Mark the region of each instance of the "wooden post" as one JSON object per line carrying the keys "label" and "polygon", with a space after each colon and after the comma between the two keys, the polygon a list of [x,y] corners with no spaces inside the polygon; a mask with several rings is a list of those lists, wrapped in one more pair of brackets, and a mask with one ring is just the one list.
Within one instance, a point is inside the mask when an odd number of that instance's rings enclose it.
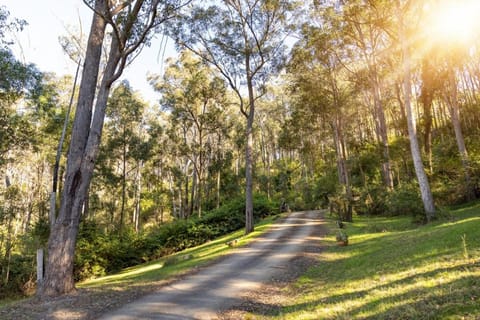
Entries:
{"label": "wooden post", "polygon": [[44,265],[44,253],[43,249],[39,248],[41,249],[37,249],[37,285],[41,284],[43,280],[44,270],[43,271]]}

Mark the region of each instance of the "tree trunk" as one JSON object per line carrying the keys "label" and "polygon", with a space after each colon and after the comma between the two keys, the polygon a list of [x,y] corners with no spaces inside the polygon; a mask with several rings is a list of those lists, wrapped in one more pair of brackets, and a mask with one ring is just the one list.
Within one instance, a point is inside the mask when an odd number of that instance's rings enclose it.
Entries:
{"label": "tree trunk", "polygon": [[[253,120],[249,119],[252,118],[249,116],[246,132],[246,137],[247,141],[245,154],[246,156],[246,209],[245,216],[246,220],[245,229],[245,234],[248,234],[254,231],[253,216],[253,153]],[[252,106],[249,107],[252,108]]]}
{"label": "tree trunk", "polygon": [[343,157],[342,149],[341,144],[341,136],[339,124],[337,117],[333,120],[334,141],[337,159],[337,163],[338,181],[341,185],[345,185],[347,180],[346,176],[347,176],[346,168],[345,164],[345,160]]}
{"label": "tree trunk", "polygon": [[[90,184],[98,151],[103,127],[108,96],[113,82],[122,71],[117,70],[120,60],[120,53],[118,39],[113,36],[108,59],[96,97],[95,109],[93,108],[98,74],[106,23],[103,17],[95,12],[86,53],[85,63],[73,128],[67,163],[65,182],[59,214],[49,237],[45,280],[39,291],[40,297],[61,295],[75,290],[73,275],[73,265],[75,249],[83,203]],[[96,0],[96,12],[106,12],[105,0]],[[92,110],[96,110],[92,119]]]}
{"label": "tree trunk", "polygon": [[393,183],[391,166],[390,159],[390,153],[389,148],[387,126],[384,109],[381,101],[380,92],[380,88],[376,74],[376,70],[374,70],[374,80],[372,81],[373,87],[374,104],[378,121],[378,128],[382,151],[383,158],[384,162],[382,165],[382,170],[384,181],[385,186],[390,189],[393,189]]}
{"label": "tree trunk", "polygon": [[85,198],[82,209],[82,216],[81,214],[82,220],[83,220],[87,219],[89,215],[90,210],[89,201],[90,203],[90,198],[89,189],[87,189],[87,191],[85,195]]}
{"label": "tree trunk", "polygon": [[222,142],[221,137],[222,139],[222,135],[219,131],[217,134],[217,150],[216,154],[217,164],[217,170],[218,170],[216,178],[216,208],[218,209],[220,206],[220,202],[221,202],[220,198],[221,194],[220,192],[221,184],[221,174],[222,170],[220,164],[219,166],[220,160],[221,155],[223,161],[223,151],[221,151]]}
{"label": "tree trunk", "polygon": [[339,215],[340,219],[348,222],[352,222],[353,218],[353,208],[352,204],[353,196],[351,187],[350,182],[348,169],[347,164],[347,156],[345,143],[343,137],[340,117],[337,113],[333,122],[334,140],[337,158],[337,167],[339,179],[339,183],[343,186],[345,194],[345,199],[346,207],[340,208]]}
{"label": "tree trunk", "polygon": [[135,232],[138,233],[140,229],[140,225],[141,203],[142,181],[142,172],[141,172],[143,165],[143,161],[141,160],[139,161],[138,162],[138,166],[136,187],[135,198],[135,208],[134,212],[135,216],[134,223],[135,228]]}
{"label": "tree trunk", "polygon": [[216,208],[218,209],[220,206],[220,196],[221,178],[221,171],[219,168],[219,171],[217,173],[216,183],[217,187],[216,202]]}
{"label": "tree trunk", "polygon": [[409,135],[408,134],[408,129],[406,125],[407,121],[407,118],[404,103],[401,96],[402,86],[403,82],[400,78],[398,82],[396,80],[395,85],[395,94],[400,108],[401,114],[401,123],[400,132],[405,136]]}
{"label": "tree trunk", "polygon": [[181,214],[182,218],[184,219],[188,217],[189,199],[189,193],[190,195],[189,188],[189,180],[188,169],[190,162],[187,161],[184,172],[185,178],[185,186],[184,195],[182,201],[182,209],[183,207]]}
{"label": "tree trunk", "polygon": [[[10,273],[11,260],[11,256],[13,244],[12,235],[13,233],[12,226],[14,217],[14,213],[12,212],[7,212],[8,216],[7,229],[7,234],[5,250],[5,255],[4,260],[6,263],[5,269],[1,268],[4,274],[3,284],[8,285]],[[8,208],[8,211],[15,210],[12,208]],[[8,201],[16,201],[12,199]],[[6,205],[11,207],[11,203],[10,205]]]}
{"label": "tree trunk", "polygon": [[[196,203],[197,207],[198,217],[201,217],[202,213],[202,208],[203,186],[203,180],[204,162],[205,160],[203,143],[204,139],[203,134],[203,129],[201,125],[198,125],[197,128],[198,128],[198,132],[200,149],[198,157],[199,157],[198,165],[194,167],[197,171],[198,186],[197,187]],[[205,107],[206,103],[205,105],[204,103],[204,109]]]}
{"label": "tree trunk", "polygon": [[[68,293],[74,290],[73,266],[76,241],[78,232],[81,209],[83,203],[85,188],[80,188],[87,182],[86,177],[82,176],[82,167],[87,140],[89,135],[92,116],[92,108],[96,90],[103,40],[105,35],[106,21],[99,15],[95,13],[92,22],[91,31],[89,36],[78,100],[67,161],[67,169],[60,210],[51,230],[48,245],[48,255],[45,273],[45,278],[37,293],[42,297],[47,296],[56,296]],[[97,0],[95,7],[98,12],[105,12],[105,1]]]}
{"label": "tree trunk", "polygon": [[433,90],[434,90],[433,86],[432,77],[433,79],[432,71],[433,67],[427,58],[422,61],[422,75],[421,100],[423,105],[424,133],[424,149],[426,154],[428,158],[429,168],[430,172],[433,172],[432,145],[432,112]]}
{"label": "tree trunk", "polygon": [[[195,210],[195,206],[196,200],[195,202],[197,191],[197,172],[194,163],[194,167],[192,170],[192,183],[190,193],[190,205],[188,217],[192,216]],[[187,194],[188,196],[188,191]]]}
{"label": "tree trunk", "polygon": [[123,131],[123,136],[122,163],[122,188],[121,199],[120,220],[120,225],[119,232],[121,237],[121,239],[123,234],[125,222],[125,216],[126,194],[126,165],[127,159],[126,161],[127,155],[126,134],[126,129],[124,124]]}
{"label": "tree trunk", "polygon": [[168,176],[168,182],[170,194],[171,201],[172,205],[173,215],[174,217],[178,217],[179,213],[179,209],[177,207],[177,203],[176,198],[174,185],[173,180],[173,175],[170,173]]}
{"label": "tree trunk", "polygon": [[404,24],[401,10],[399,5],[398,11],[400,22],[400,29],[399,36],[402,49],[404,78],[403,82],[405,99],[404,104],[406,109],[409,138],[411,150],[414,166],[420,189],[426,215],[427,222],[430,222],[435,216],[435,208],[429,183],[424,169],[417,137],[416,123],[412,109],[410,97],[411,91],[411,82],[409,52],[408,53],[407,41],[405,38]]}
{"label": "tree trunk", "polygon": [[253,206],[253,148],[254,144],[253,131],[254,114],[255,108],[254,104],[255,102],[253,88],[253,82],[250,76],[249,63],[249,58],[247,54],[247,82],[249,102],[249,107],[247,120],[246,133],[246,138],[245,161],[246,165],[245,169],[246,173],[246,193],[245,230],[245,234],[248,234],[254,231]]}
{"label": "tree trunk", "polygon": [[271,199],[271,162],[270,158],[271,159],[270,155],[267,150],[267,191],[266,189],[267,195],[267,199]]}
{"label": "tree trunk", "polygon": [[475,197],[470,174],[470,163],[461,127],[459,107],[458,106],[457,89],[457,85],[454,72],[450,67],[449,74],[450,86],[451,92],[451,96],[445,98],[448,104],[455,135],[456,140],[462,163],[465,178],[466,188],[466,197],[468,201],[472,201]]}
{"label": "tree trunk", "polygon": [[197,197],[197,207],[198,217],[200,218],[202,215],[202,206],[203,188],[203,181],[202,174],[203,176],[202,170],[204,169],[201,169],[198,174],[198,178]]}

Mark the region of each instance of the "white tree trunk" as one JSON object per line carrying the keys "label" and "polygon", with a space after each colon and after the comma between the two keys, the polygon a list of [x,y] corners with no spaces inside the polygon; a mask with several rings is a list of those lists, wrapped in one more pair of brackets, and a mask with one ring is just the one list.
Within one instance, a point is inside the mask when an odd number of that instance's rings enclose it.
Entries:
{"label": "white tree trunk", "polygon": [[411,83],[410,58],[407,45],[407,41],[405,38],[404,24],[401,10],[399,6],[400,31],[399,33],[400,43],[402,48],[403,62],[403,77],[404,75],[403,83],[405,100],[404,103],[407,117],[407,121],[410,145],[414,166],[420,189],[427,221],[430,222],[435,216],[435,207],[428,179],[425,172],[422,160],[417,136],[415,115],[413,113],[411,102]]}

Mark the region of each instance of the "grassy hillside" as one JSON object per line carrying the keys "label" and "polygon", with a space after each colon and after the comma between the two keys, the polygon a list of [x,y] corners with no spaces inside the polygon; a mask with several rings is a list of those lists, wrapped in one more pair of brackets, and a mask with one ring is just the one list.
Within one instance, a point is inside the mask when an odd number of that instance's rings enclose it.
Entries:
{"label": "grassy hillside", "polygon": [[326,240],[328,246],[322,254],[319,264],[298,280],[292,290],[296,298],[284,308],[282,314],[274,318],[281,319],[480,319],[480,203],[452,210],[448,218],[426,226],[413,226],[408,218],[356,218],[354,222],[346,227],[350,243],[347,247],[337,246],[335,242],[335,227],[332,220],[330,234]]}

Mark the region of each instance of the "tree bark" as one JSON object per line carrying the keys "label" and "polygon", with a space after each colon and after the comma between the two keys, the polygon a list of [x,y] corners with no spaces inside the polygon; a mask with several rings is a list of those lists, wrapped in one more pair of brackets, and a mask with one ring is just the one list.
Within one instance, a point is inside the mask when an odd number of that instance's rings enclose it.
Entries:
{"label": "tree bark", "polygon": [[[79,187],[86,182],[81,169],[86,148],[86,143],[89,134],[92,115],[92,107],[95,95],[103,42],[105,35],[106,21],[98,14],[94,12],[88,43],[78,100],[73,127],[71,141],[67,161],[67,169],[60,210],[51,230],[48,245],[48,255],[45,273],[45,278],[37,293],[41,296],[57,296],[74,291],[73,267],[75,247],[79,226],[82,205],[85,196]],[[97,0],[95,6],[96,12],[105,12],[105,1]]]}
{"label": "tree bark", "polygon": [[374,103],[376,112],[376,116],[378,121],[378,128],[382,151],[383,158],[384,162],[382,165],[382,170],[384,181],[385,186],[390,189],[393,189],[392,168],[391,170],[390,155],[388,137],[387,126],[385,114],[383,106],[381,101],[380,90],[380,85],[379,87],[377,72],[373,66],[373,82],[372,80]]}
{"label": "tree bark", "polygon": [[407,121],[410,145],[414,166],[420,189],[427,222],[430,222],[435,216],[435,208],[433,198],[427,176],[424,169],[417,137],[416,123],[411,104],[411,74],[410,59],[407,45],[407,41],[405,38],[405,28],[402,13],[400,8],[400,4],[398,4],[398,11],[400,26],[399,37],[402,50],[403,66],[403,83],[405,100],[404,103],[407,116]]}
{"label": "tree bark", "polygon": [[216,184],[217,188],[216,193],[216,208],[218,209],[220,206],[220,196],[221,178],[221,170],[219,169],[217,173]]}
{"label": "tree bark", "polygon": [[138,233],[140,229],[140,225],[141,203],[142,181],[142,174],[143,162],[144,161],[140,160],[137,165],[138,168],[137,173],[135,197],[134,224],[135,228],[135,232]]}
{"label": "tree bark", "polygon": [[345,192],[345,201],[346,207],[341,208],[339,214],[341,220],[349,222],[353,222],[353,208],[352,204],[353,200],[352,191],[347,163],[347,155],[345,143],[343,138],[342,129],[341,119],[339,114],[336,114],[332,125],[334,133],[334,140],[337,158],[337,166],[339,182],[343,187]]}
{"label": "tree bark", "polygon": [[254,144],[253,127],[255,108],[255,99],[253,87],[253,80],[251,76],[250,63],[250,57],[248,53],[246,55],[246,66],[247,82],[249,105],[247,118],[246,135],[245,163],[246,165],[245,169],[246,181],[246,196],[245,227],[245,234],[248,234],[254,231],[253,206],[253,150]]}
{"label": "tree bark", "polygon": [[458,149],[460,155],[463,168],[466,186],[466,197],[468,201],[472,201],[475,197],[475,194],[472,185],[470,173],[470,162],[462,131],[460,119],[460,113],[458,105],[457,88],[457,84],[454,71],[450,66],[448,73],[451,95],[450,97],[446,97],[447,104],[448,104]]}
{"label": "tree bark", "polygon": [[189,193],[190,197],[190,200],[189,217],[192,216],[195,210],[195,206],[196,200],[195,202],[197,191],[197,171],[195,167],[195,163],[191,162],[193,163],[192,176],[192,181],[190,193],[187,192],[187,198]]}
{"label": "tree bark", "polygon": [[126,195],[126,172],[127,152],[126,131],[125,124],[124,123],[123,128],[122,137],[123,135],[122,144],[123,142],[122,151],[122,189],[121,198],[120,221],[120,226],[119,231],[121,237],[123,234],[124,229],[125,225],[125,217]]}
{"label": "tree bark", "polygon": [[424,149],[426,154],[428,158],[429,168],[430,172],[433,172],[432,145],[432,106],[434,89],[433,82],[433,74],[432,76],[433,67],[430,62],[428,58],[424,58],[422,62],[421,79],[422,77],[421,98],[423,107],[424,133]]}

